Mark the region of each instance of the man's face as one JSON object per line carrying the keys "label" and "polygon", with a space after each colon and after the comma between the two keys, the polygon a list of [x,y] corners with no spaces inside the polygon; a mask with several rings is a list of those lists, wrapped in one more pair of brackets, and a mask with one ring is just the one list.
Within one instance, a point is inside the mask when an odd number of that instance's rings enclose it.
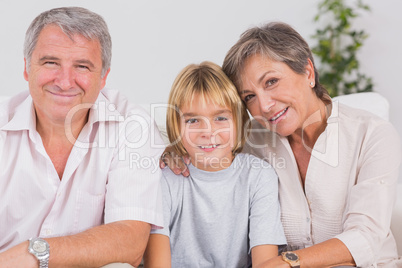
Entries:
{"label": "man's face", "polygon": [[[78,105],[86,103],[93,104],[97,98],[101,89],[105,86],[106,80],[109,70],[103,78],[102,71],[101,47],[98,40],[89,40],[80,35],[74,35],[72,41],[57,25],[48,25],[41,31],[35,48],[32,54],[31,63],[28,73],[26,65],[24,72],[24,78],[29,82],[29,88],[34,104],[38,120],[45,122],[51,122],[60,124],[64,124],[65,119],[70,110]],[[86,117],[88,110],[88,104],[86,109],[79,109],[79,112],[74,115],[73,120],[79,120]]]}

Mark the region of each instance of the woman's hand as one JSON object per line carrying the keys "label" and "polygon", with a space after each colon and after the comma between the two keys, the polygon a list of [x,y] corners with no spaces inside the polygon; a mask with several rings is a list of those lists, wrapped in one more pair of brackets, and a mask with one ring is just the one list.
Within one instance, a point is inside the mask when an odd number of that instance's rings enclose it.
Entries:
{"label": "woman's hand", "polygon": [[190,162],[190,158],[188,155],[182,156],[177,155],[174,151],[172,147],[166,147],[166,148],[162,155],[161,154],[160,163],[160,168],[165,168],[166,166],[170,168],[176,175],[182,174],[183,176],[188,177],[190,174],[188,169],[187,166]]}

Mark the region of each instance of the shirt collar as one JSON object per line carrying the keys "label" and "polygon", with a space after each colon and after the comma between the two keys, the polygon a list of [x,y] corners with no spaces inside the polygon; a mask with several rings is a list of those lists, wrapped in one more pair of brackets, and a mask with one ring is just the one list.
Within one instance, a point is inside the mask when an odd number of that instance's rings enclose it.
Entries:
{"label": "shirt collar", "polygon": [[[11,120],[0,129],[2,130],[10,131],[29,130],[36,130],[36,115],[32,99],[29,93],[23,102],[15,108],[14,116],[12,116]],[[117,110],[115,104],[111,103],[105,96],[101,91],[97,99],[90,109],[89,114],[88,120],[87,124],[92,125],[97,122],[119,121],[123,121],[124,119],[123,115]]]}
{"label": "shirt collar", "polygon": [[21,130],[25,130],[36,129],[36,117],[34,107],[31,96],[28,93],[26,97],[22,102],[22,103],[15,108],[14,113],[14,114],[8,123],[4,125],[1,129],[2,130],[16,131]]}
{"label": "shirt collar", "polygon": [[109,101],[102,91],[101,91],[97,99],[90,109],[89,114],[88,123],[86,124],[91,124],[91,125],[97,122],[104,122],[115,121],[119,122],[124,120],[124,116],[118,111],[116,105],[113,103]]}

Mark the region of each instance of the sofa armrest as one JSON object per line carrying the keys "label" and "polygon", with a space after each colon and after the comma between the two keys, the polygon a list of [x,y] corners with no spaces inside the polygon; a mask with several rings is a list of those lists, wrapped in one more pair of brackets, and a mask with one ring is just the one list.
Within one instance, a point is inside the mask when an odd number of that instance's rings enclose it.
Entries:
{"label": "sofa armrest", "polygon": [[397,200],[394,208],[393,213],[391,224],[391,229],[396,241],[398,250],[398,253],[401,257],[402,253],[402,183],[397,184]]}

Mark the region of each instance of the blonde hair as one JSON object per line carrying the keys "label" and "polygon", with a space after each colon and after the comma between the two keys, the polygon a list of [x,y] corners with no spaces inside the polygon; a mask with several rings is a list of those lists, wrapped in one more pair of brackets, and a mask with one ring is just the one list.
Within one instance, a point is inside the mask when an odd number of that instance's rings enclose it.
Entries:
{"label": "blonde hair", "polygon": [[205,101],[210,100],[213,104],[230,108],[233,116],[234,124],[237,130],[236,134],[235,144],[232,150],[233,156],[241,151],[245,142],[249,121],[249,116],[246,109],[238,95],[236,88],[219,66],[211,62],[206,61],[199,64],[191,64],[184,68],[175,79],[171,89],[168,102],[169,106],[166,119],[167,132],[171,145],[176,153],[182,156],[188,154],[181,140],[181,114],[180,109],[184,106],[192,102],[195,96],[199,96]]}

